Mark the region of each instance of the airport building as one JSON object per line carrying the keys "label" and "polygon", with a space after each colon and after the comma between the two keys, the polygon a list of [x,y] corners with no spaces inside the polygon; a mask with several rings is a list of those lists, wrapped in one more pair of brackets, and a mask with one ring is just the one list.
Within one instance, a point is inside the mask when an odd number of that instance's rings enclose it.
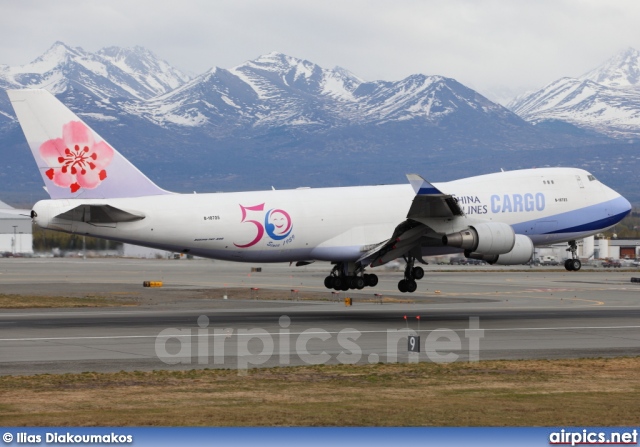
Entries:
{"label": "airport building", "polygon": [[[584,261],[607,258],[619,260],[627,259],[631,260],[640,258],[640,239],[614,239],[600,238],[596,239],[592,236],[581,240],[576,241],[578,245],[578,257]],[[569,255],[567,251],[568,245],[564,243],[551,245],[546,247],[539,247],[535,249],[534,259],[539,260],[556,261],[560,263],[564,261]]]}
{"label": "airport building", "polygon": [[33,239],[31,218],[26,216],[21,216],[9,211],[14,209],[3,202],[0,202],[0,255],[30,254],[33,253]]}
{"label": "airport building", "polygon": [[640,239],[598,239],[595,254],[596,258],[629,259],[635,259],[640,258]]}

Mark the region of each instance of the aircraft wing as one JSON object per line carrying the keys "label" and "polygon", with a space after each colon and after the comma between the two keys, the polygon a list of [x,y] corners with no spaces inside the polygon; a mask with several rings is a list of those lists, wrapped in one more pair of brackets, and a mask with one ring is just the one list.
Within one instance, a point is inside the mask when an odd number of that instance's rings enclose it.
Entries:
{"label": "aircraft wing", "polygon": [[443,193],[417,174],[408,174],[407,178],[413,187],[416,195],[408,212],[407,219],[396,227],[390,239],[379,244],[361,256],[358,261],[363,264],[369,264],[373,267],[384,264],[392,260],[409,253],[422,262],[420,246],[431,235],[435,236],[435,232],[428,226],[414,219],[437,218],[445,218],[459,216],[464,214],[457,201],[454,197]]}
{"label": "aircraft wing", "polygon": [[125,222],[131,222],[144,219],[144,215],[132,213],[109,205],[103,204],[93,205],[83,204],[54,217],[62,219],[93,224],[99,224]]}
{"label": "aircraft wing", "polygon": [[412,220],[408,219],[396,227],[391,238],[386,241],[382,242],[361,256],[358,260],[361,264],[370,264],[372,267],[382,265],[403,255],[419,245],[421,237],[430,230],[428,226]]}

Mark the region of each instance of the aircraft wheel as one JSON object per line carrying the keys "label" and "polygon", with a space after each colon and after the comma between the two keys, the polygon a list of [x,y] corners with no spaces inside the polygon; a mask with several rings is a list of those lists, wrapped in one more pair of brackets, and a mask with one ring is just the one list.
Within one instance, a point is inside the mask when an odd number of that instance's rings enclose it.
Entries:
{"label": "aircraft wheel", "polygon": [[360,290],[364,288],[366,284],[365,279],[361,277],[356,277],[355,284],[355,288],[359,290]]}
{"label": "aircraft wheel", "polygon": [[324,284],[327,289],[331,289],[335,286],[333,286],[334,281],[334,277],[330,276],[327,276],[324,281]]}
{"label": "aircraft wheel", "polygon": [[398,282],[398,290],[403,293],[405,293],[408,291],[407,282],[407,281],[403,279]]}
{"label": "aircraft wheel", "polygon": [[573,271],[577,271],[581,269],[581,261],[578,259],[573,259],[571,262],[571,266]]}
{"label": "aircraft wheel", "polygon": [[567,271],[572,271],[572,259],[569,259],[565,260],[564,266]]}
{"label": "aircraft wheel", "polygon": [[333,288],[337,291],[341,290],[343,285],[345,281],[343,277],[337,276],[333,278]]}
{"label": "aircraft wheel", "polygon": [[376,274],[369,274],[368,277],[367,281],[367,285],[371,287],[375,287],[378,283],[379,280]]}
{"label": "aircraft wheel", "polygon": [[418,267],[414,267],[412,272],[415,280],[419,280],[423,278],[424,276],[424,271],[422,267],[416,266]]}
{"label": "aircraft wheel", "polygon": [[357,285],[357,277],[353,276],[350,276],[347,282],[349,289],[355,289]]}
{"label": "aircraft wheel", "polygon": [[415,280],[407,280],[406,282],[407,292],[410,293],[414,293],[417,289],[417,284]]}

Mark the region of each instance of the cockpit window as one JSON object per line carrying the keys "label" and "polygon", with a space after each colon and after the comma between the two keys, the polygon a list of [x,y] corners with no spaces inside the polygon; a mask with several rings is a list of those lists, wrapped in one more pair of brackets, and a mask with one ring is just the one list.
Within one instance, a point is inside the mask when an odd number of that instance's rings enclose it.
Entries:
{"label": "cockpit window", "polygon": [[596,180],[595,176],[594,176],[590,174],[589,176],[588,174],[588,180],[590,181],[594,181]]}

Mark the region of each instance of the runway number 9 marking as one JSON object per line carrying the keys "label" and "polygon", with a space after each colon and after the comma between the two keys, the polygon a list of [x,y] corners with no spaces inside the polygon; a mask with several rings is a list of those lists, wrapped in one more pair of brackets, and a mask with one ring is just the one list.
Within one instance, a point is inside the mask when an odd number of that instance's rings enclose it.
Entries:
{"label": "runway number 9 marking", "polygon": [[420,336],[414,336],[410,335],[409,337],[408,335],[408,351],[411,352],[420,352]]}

